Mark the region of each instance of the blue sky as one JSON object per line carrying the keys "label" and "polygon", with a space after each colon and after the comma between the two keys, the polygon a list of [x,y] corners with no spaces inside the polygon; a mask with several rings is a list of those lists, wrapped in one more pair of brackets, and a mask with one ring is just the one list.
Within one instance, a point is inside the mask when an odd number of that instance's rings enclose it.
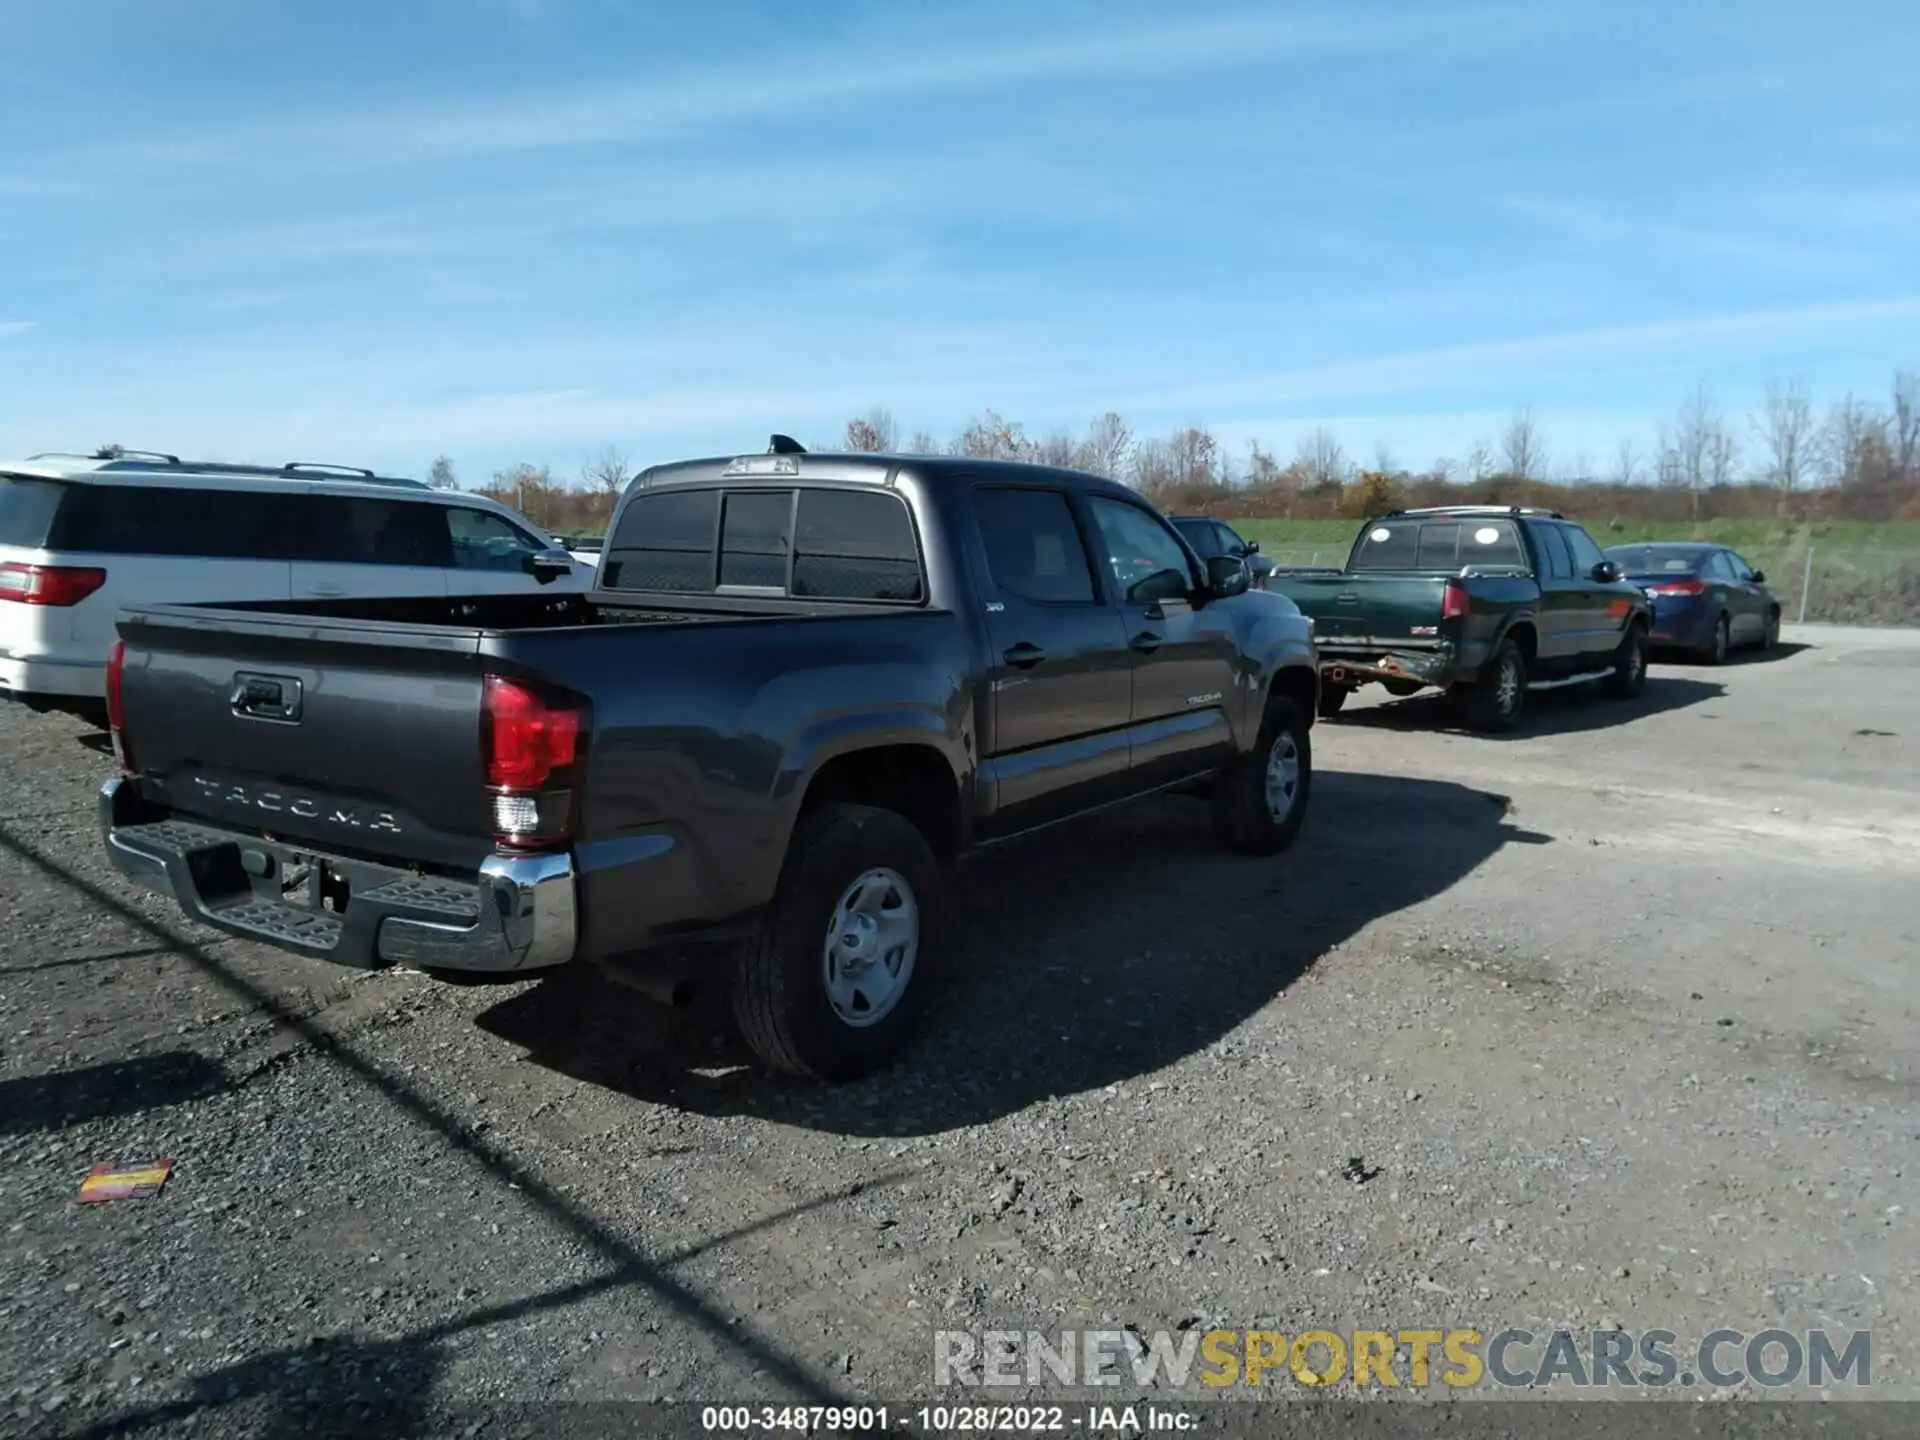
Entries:
{"label": "blue sky", "polygon": [[988,406],[1040,433],[1117,408],[1143,433],[1205,423],[1237,449],[1255,435],[1280,452],[1324,422],[1363,460],[1384,445],[1404,465],[1461,456],[1529,404],[1557,460],[1607,468],[1622,437],[1642,444],[1702,381],[1737,416],[1771,379],[1803,381],[1819,399],[1884,391],[1893,367],[1920,362],[1920,124],[1912,78],[1920,11],[1910,0],[1718,0],[1291,5],[727,3],[635,5],[614,0],[289,0],[272,6],[231,0],[0,0],[0,452],[121,443],[231,458],[316,458],[419,472],[444,451],[469,483],[519,458],[570,471],[608,442],[637,462],[757,448],[774,428],[821,440],[871,405],[944,438]]}

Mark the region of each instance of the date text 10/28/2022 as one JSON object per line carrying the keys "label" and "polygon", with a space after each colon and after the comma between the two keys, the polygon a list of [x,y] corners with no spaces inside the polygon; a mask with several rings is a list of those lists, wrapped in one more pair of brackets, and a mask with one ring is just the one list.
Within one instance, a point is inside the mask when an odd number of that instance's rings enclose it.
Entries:
{"label": "date text 10/28/2022", "polygon": [[1105,1404],[1059,1405],[922,1404],[905,1406],[867,1405],[827,1406],[705,1406],[701,1412],[701,1429],[706,1433],[729,1434],[784,1432],[797,1434],[876,1433],[903,1427],[926,1433],[1023,1434],[1068,1433],[1110,1434],[1183,1433],[1199,1428],[1199,1417],[1191,1410],[1167,1405]]}

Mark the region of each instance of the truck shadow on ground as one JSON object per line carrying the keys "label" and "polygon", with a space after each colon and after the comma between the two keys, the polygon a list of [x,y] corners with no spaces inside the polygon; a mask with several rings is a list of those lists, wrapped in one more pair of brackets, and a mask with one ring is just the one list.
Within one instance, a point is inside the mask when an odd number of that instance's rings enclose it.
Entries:
{"label": "truck shadow on ground", "polygon": [[192,1051],[172,1051],[114,1061],[48,1075],[0,1080],[0,1136],[63,1128],[87,1122],[129,1116],[206,1097],[227,1083],[221,1067]]}
{"label": "truck shadow on ground", "polygon": [[1655,715],[1679,710],[1726,697],[1725,685],[1695,678],[1652,674],[1642,694],[1633,700],[1622,700],[1591,686],[1574,686],[1528,694],[1516,728],[1504,733],[1479,733],[1466,728],[1458,704],[1441,691],[1428,691],[1408,698],[1346,711],[1328,723],[1332,725],[1401,731],[1450,732],[1496,742],[1616,728]]}
{"label": "truck shadow on ground", "polygon": [[482,1028],[526,1050],[535,1063],[655,1102],[704,1113],[745,1114],[852,1136],[916,1136],[990,1122],[1050,1097],[1083,1093],[1152,1073],[1221,1040],[1361,927],[1446,891],[1506,845],[1550,843],[1508,822],[1506,797],[1441,781],[1322,771],[1316,777],[1312,813],[1292,851],[1269,861],[1234,856],[1215,847],[1207,805],[1191,798],[1161,798],[978,856],[955,877],[949,942],[916,1044],[895,1067],[864,1082],[835,1087],[789,1082],[761,1073],[731,1031],[712,988],[687,1009],[669,1010],[579,967],[503,1001],[478,1017]]}

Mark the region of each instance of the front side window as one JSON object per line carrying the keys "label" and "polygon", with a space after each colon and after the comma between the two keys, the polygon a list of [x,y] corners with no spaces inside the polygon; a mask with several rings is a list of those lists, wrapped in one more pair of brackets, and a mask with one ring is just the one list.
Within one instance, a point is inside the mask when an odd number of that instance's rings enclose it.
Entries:
{"label": "front side window", "polygon": [[1541,558],[1548,578],[1559,580],[1570,580],[1575,572],[1573,562],[1562,527],[1543,523],[1534,528],[1534,534],[1541,552]]}
{"label": "front side window", "polygon": [[1220,542],[1223,547],[1223,553],[1234,556],[1243,557],[1250,553],[1248,543],[1230,526],[1220,522],[1216,527]]}
{"label": "front side window", "polygon": [[1195,583],[1185,551],[1165,524],[1149,513],[1133,505],[1104,497],[1093,497],[1088,502],[1101,535],[1108,562],[1122,597],[1133,604],[1190,596]]}
{"label": "front side window", "polygon": [[1171,522],[1181,535],[1203,559],[1220,554],[1230,553],[1224,544],[1221,529],[1211,521],[1186,519]]}
{"label": "front side window", "polygon": [[458,506],[447,508],[446,517],[451,543],[454,568],[464,570],[525,573],[527,559],[547,548],[503,517],[486,510]]}
{"label": "front side window", "polygon": [[1606,560],[1605,554],[1598,545],[1582,527],[1576,524],[1567,524],[1560,527],[1570,550],[1576,576],[1590,577],[1595,568]]}

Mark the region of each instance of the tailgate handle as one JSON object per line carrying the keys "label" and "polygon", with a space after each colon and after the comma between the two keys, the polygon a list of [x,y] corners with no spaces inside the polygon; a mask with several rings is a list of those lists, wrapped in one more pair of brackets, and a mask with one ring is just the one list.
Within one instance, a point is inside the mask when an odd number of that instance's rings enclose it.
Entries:
{"label": "tailgate handle", "polygon": [[1356,592],[1349,591],[1340,593],[1336,598],[1336,603],[1342,605],[1351,605],[1359,603],[1360,596]]}
{"label": "tailgate handle", "polygon": [[302,705],[302,683],[295,677],[240,672],[235,674],[230,694],[231,710],[238,717],[291,723],[300,720]]}

